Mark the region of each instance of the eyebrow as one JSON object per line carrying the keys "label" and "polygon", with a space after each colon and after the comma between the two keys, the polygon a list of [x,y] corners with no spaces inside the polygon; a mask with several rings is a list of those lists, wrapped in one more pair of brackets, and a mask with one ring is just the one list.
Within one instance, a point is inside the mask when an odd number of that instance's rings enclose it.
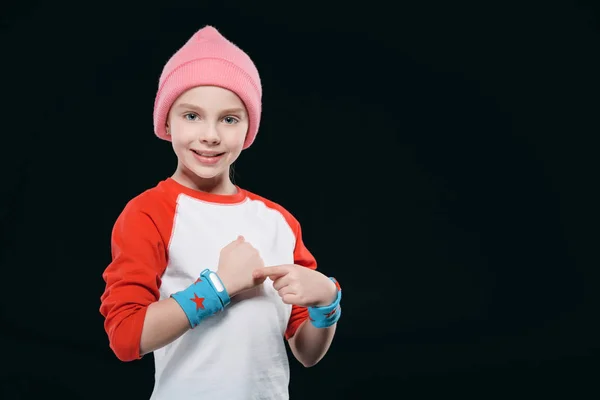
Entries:
{"label": "eyebrow", "polygon": [[[236,107],[232,107],[234,108],[230,108],[222,110],[221,109],[221,113],[226,114],[246,114],[246,110],[244,108]],[[182,103],[177,106],[177,108],[182,109],[190,109],[198,111],[205,111],[200,107],[192,104],[186,103]]]}

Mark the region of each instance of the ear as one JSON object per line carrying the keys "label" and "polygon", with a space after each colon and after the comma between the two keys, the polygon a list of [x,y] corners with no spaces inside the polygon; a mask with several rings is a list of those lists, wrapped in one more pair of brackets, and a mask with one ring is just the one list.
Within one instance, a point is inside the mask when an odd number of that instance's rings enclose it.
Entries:
{"label": "ear", "polygon": [[168,121],[165,126],[166,134],[169,135],[170,135],[170,129]]}

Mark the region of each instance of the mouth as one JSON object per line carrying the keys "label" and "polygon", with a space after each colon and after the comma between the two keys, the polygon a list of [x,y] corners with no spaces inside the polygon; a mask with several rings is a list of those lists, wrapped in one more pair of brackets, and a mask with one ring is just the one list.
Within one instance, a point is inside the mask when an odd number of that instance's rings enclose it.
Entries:
{"label": "mouth", "polygon": [[191,149],[195,159],[201,164],[205,166],[211,166],[219,164],[223,158],[224,152],[202,151]]}
{"label": "mouth", "polygon": [[219,152],[205,151],[199,151],[192,149],[191,150],[192,152],[201,157],[211,158],[215,157],[219,157],[225,154],[224,152],[218,153]]}

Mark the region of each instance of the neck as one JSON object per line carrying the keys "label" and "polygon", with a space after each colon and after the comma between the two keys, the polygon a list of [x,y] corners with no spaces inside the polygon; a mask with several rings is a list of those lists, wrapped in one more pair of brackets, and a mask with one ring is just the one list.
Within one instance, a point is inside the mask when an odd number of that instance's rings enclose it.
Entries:
{"label": "neck", "polygon": [[224,174],[210,178],[203,178],[196,175],[183,166],[179,165],[172,177],[176,182],[192,189],[214,194],[227,195],[236,194],[237,189],[229,177],[229,174]]}

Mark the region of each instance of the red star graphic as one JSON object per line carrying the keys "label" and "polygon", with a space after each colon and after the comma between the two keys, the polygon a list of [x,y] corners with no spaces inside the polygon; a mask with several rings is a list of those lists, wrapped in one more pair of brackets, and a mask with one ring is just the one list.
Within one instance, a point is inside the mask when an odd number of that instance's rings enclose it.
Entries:
{"label": "red star graphic", "polygon": [[201,279],[199,278],[193,283],[196,284],[198,283],[201,282]]}
{"label": "red star graphic", "polygon": [[196,310],[205,308],[203,304],[204,298],[199,298],[194,292],[194,298],[190,299],[192,301],[195,303],[196,303]]}
{"label": "red star graphic", "polygon": [[325,314],[326,317],[328,318],[334,314],[335,314],[338,308],[337,306],[336,308],[335,308],[330,312]]}

